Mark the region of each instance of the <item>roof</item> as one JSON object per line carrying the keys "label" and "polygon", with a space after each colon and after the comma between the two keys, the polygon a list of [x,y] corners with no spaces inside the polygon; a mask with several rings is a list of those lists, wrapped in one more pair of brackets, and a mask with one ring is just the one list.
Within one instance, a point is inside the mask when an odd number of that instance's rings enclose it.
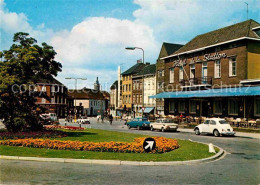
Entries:
{"label": "roof", "polygon": [[260,86],[254,86],[250,87],[242,87],[230,88],[212,89],[197,91],[181,91],[169,92],[165,92],[158,94],[154,96],[150,96],[149,98],[189,98],[216,97],[244,96],[259,96],[260,94]]}
{"label": "roof", "polygon": [[126,75],[135,74],[139,72],[139,71],[143,69],[144,65],[143,63],[138,63],[136,64],[121,74],[122,75]]}
{"label": "roof", "polygon": [[42,84],[53,84],[64,85],[52,76],[48,79],[43,79],[39,80],[39,82],[37,83]]}
{"label": "roof", "polygon": [[74,99],[91,99],[100,100],[104,100],[109,98],[109,93],[105,91],[95,91],[94,89],[82,88],[84,89],[76,90],[69,90],[68,92],[68,96],[69,96]]}
{"label": "roof", "polygon": [[164,46],[167,53],[167,55],[169,55],[180,49],[180,48],[184,46],[185,45],[177,44],[163,42],[162,47]]}
{"label": "roof", "polygon": [[[112,90],[113,89],[117,89],[118,87],[118,80],[117,80],[111,85],[110,89]],[[122,85],[122,80],[121,83]]]}
{"label": "roof", "polygon": [[148,65],[144,67],[144,72],[143,70],[139,71],[136,75],[142,75],[142,74],[146,75],[151,74],[155,74],[156,72],[156,64],[150,64],[152,65]]}
{"label": "roof", "polygon": [[260,26],[260,24],[253,20],[252,19],[242,22],[229,26],[219,29],[203,34],[197,36],[178,50],[175,52],[170,54],[177,54],[193,50],[200,48],[225,42],[244,37],[248,37],[258,39],[260,39],[260,37],[251,29]]}

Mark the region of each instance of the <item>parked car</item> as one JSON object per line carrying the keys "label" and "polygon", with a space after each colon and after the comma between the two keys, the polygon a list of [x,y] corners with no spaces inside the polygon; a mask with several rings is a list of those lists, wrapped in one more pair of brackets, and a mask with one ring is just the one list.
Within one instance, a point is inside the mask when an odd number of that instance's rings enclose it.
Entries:
{"label": "parked car", "polygon": [[57,117],[56,113],[48,113],[44,114],[40,114],[44,116],[49,116],[50,120],[53,121],[58,121],[58,117]]}
{"label": "parked car", "polygon": [[53,122],[50,117],[49,114],[42,114],[40,115],[39,116],[39,122],[43,125],[52,125],[53,123]]}
{"label": "parked car", "polygon": [[212,134],[217,137],[221,135],[229,135],[234,136],[235,134],[232,127],[230,125],[225,119],[217,118],[209,118],[211,119],[206,119],[204,123],[197,126],[194,129],[196,135],[199,135],[203,133],[210,134]]}
{"label": "parked car", "polygon": [[129,129],[134,128],[138,128],[136,129],[140,130],[144,128],[150,128],[150,122],[146,119],[148,118],[135,118],[131,120],[132,121],[127,122],[127,126]]}
{"label": "parked car", "polygon": [[84,116],[80,117],[77,121],[77,123],[86,124],[90,124],[90,120],[87,116]]}
{"label": "parked car", "polygon": [[178,125],[173,119],[161,118],[162,119],[157,119],[156,122],[151,123],[150,126],[151,131],[156,130],[161,130],[162,132],[167,131],[177,131]]}

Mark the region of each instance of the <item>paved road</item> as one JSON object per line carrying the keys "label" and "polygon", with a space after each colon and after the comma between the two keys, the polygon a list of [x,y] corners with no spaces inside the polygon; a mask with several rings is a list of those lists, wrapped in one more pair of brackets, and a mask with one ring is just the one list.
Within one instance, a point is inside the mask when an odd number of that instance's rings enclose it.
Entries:
{"label": "paved road", "polygon": [[173,138],[186,139],[190,139],[203,142],[212,143],[221,147],[229,153],[224,158],[214,162],[206,163],[197,165],[163,166],[125,166],[103,165],[93,165],[65,163],[37,162],[32,162],[9,160],[0,160],[1,164],[1,184],[237,184],[243,185],[248,184],[252,185],[260,183],[260,179],[259,175],[260,171],[260,140],[240,137],[220,137],[216,138],[212,136],[197,136],[192,133],[166,133],[146,131],[128,130],[121,122],[114,122],[112,126],[105,121],[105,123],[95,123],[95,120],[92,120],[91,128],[96,128],[134,133],[138,133],[150,135],[158,135]]}

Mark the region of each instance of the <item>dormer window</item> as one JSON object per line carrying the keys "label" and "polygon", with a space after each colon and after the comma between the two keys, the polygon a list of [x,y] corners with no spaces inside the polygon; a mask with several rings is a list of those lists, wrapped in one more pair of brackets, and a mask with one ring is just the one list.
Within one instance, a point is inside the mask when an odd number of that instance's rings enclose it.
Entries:
{"label": "dormer window", "polygon": [[260,38],[260,26],[257,27],[251,29],[254,31]]}

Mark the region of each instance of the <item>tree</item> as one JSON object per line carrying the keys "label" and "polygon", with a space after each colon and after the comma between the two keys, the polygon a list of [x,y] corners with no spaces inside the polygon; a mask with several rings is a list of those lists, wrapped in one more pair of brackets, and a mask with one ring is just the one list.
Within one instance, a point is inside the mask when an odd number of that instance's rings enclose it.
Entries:
{"label": "tree", "polygon": [[2,59],[0,63],[0,119],[4,119],[4,123],[8,130],[14,132],[20,131],[26,128],[33,130],[38,130],[43,127],[39,123],[37,110],[41,109],[36,103],[36,98],[39,97],[49,98],[43,93],[34,91],[34,84],[42,80],[51,80],[61,70],[62,66],[59,62],[55,61],[55,57],[56,53],[53,48],[45,43],[42,43],[41,46],[36,44],[38,42],[33,38],[29,37],[28,33],[19,32],[19,33],[14,34],[13,43],[9,50],[0,51],[0,56]]}

